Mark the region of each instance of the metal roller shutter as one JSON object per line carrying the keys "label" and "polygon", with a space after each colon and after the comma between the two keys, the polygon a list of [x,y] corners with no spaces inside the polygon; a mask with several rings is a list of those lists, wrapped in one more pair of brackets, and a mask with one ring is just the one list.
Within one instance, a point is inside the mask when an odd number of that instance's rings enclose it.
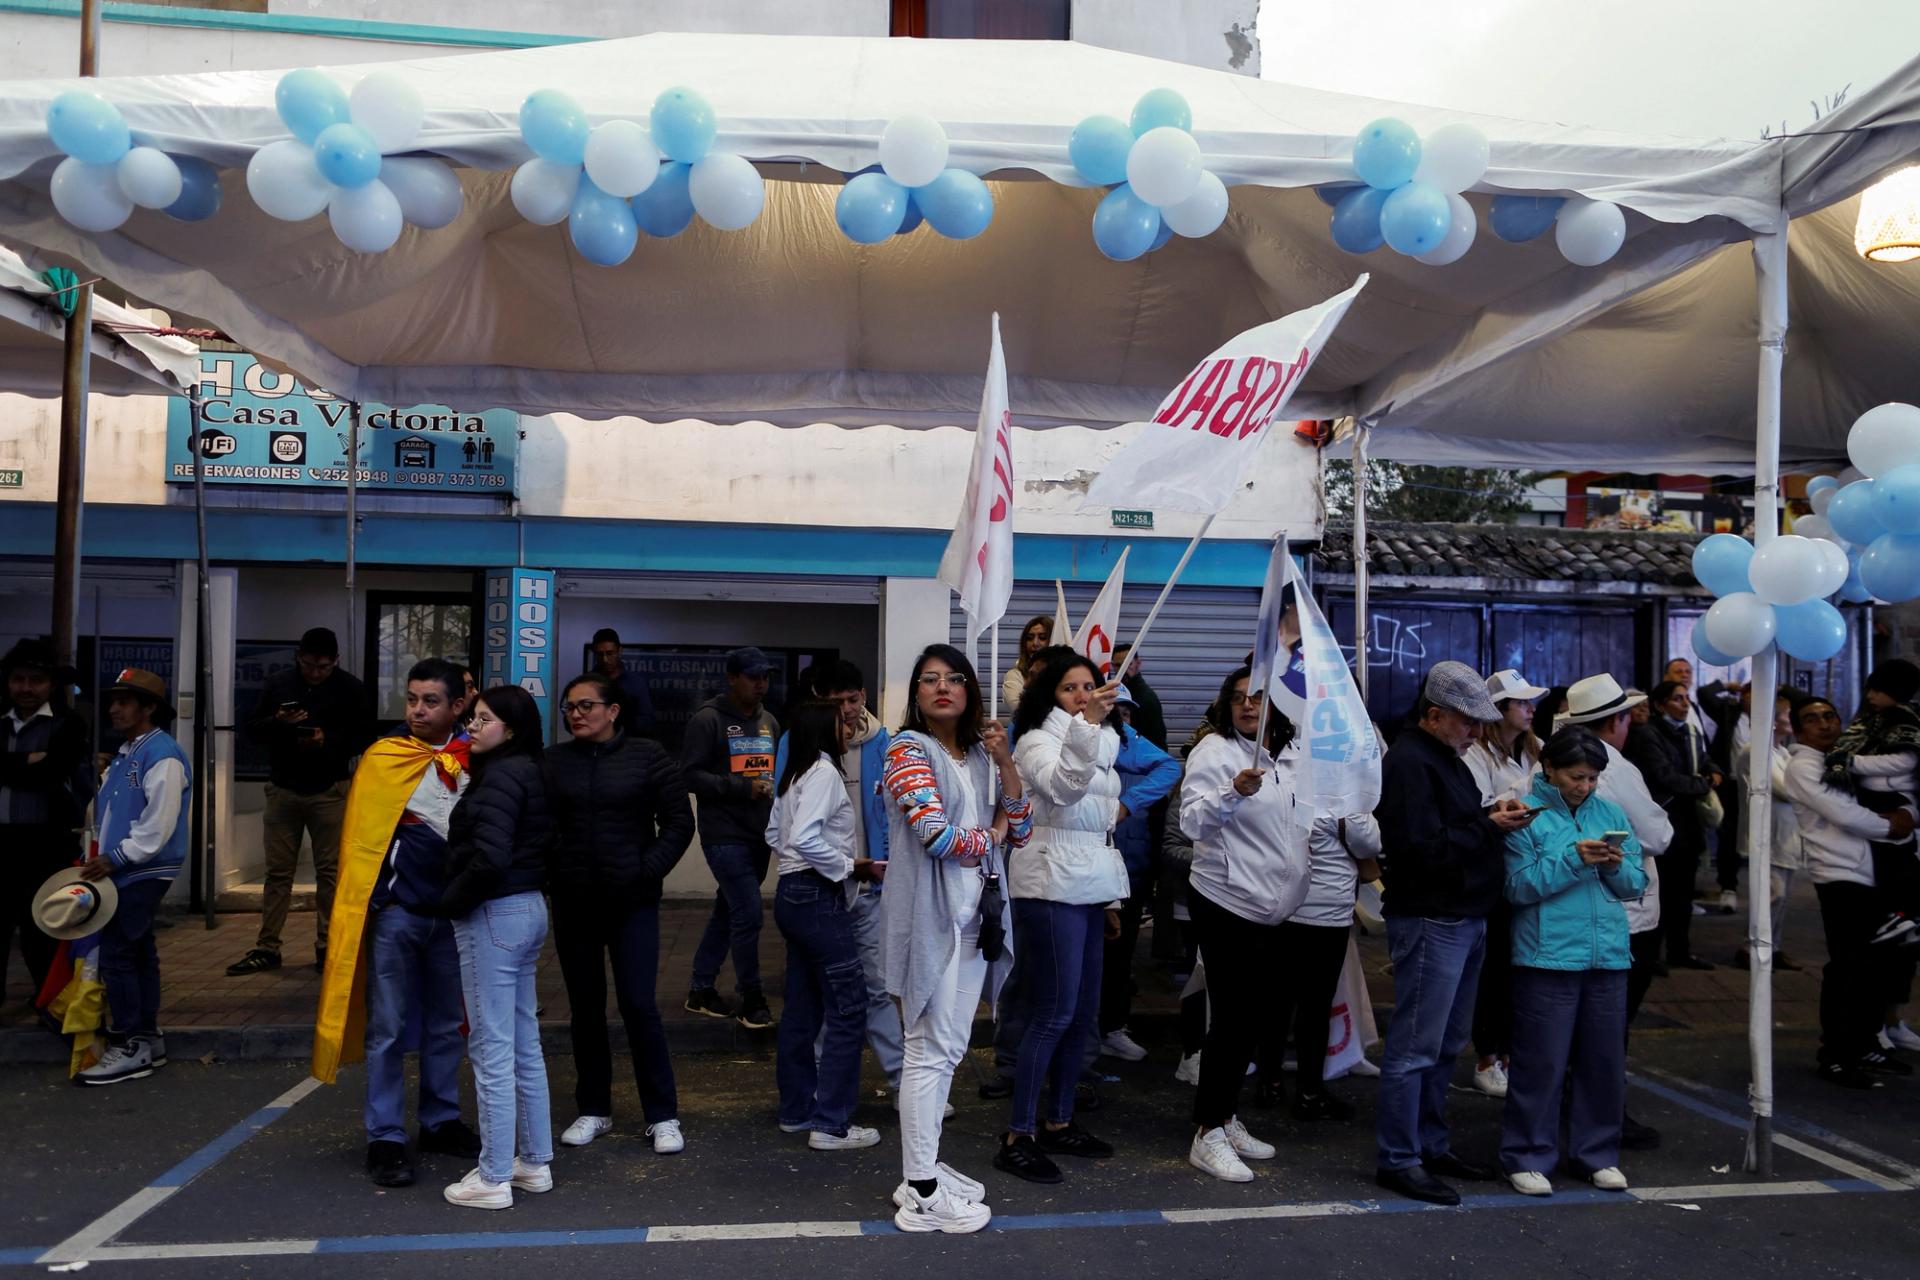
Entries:
{"label": "metal roller shutter", "polygon": [[[1224,676],[1243,661],[1252,646],[1258,610],[1259,588],[1178,585],[1157,620],[1142,659],[1145,676],[1161,699],[1173,747],[1182,745],[1215,695]],[[1030,617],[1054,612],[1055,592],[1053,582],[1017,581],[1000,632],[1000,670],[994,677],[996,683],[1013,661],[1021,628]],[[1128,584],[1122,599],[1122,642],[1128,641],[1147,615],[1162,584]],[[1065,588],[1069,618],[1077,627],[1098,593],[1101,583],[1068,583]],[[955,603],[951,613],[951,642],[960,647],[965,638],[965,618]],[[982,637],[981,666],[986,666],[986,636]]]}

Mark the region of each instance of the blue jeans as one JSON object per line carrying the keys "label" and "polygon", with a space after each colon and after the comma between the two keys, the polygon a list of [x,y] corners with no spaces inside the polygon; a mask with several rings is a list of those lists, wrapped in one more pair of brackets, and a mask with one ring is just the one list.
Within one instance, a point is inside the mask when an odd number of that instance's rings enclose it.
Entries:
{"label": "blue jeans", "polygon": [[516,1150],[527,1164],[544,1165],[552,1160],[551,1120],[547,1077],[536,1014],[535,972],[548,927],[547,905],[539,891],[529,891],[487,901],[466,917],[452,921],[470,1030],[467,1050],[472,1063],[481,1147],[478,1164],[482,1177],[496,1183],[510,1180]]}
{"label": "blue jeans", "polygon": [[1042,1085],[1051,1088],[1050,1121],[1061,1125],[1073,1119],[1074,1094],[1098,1013],[1104,953],[1104,907],[1100,904],[1070,904],[1017,897],[1013,902],[1014,952],[1026,973],[1025,1002],[1027,1025],[1019,1043],[1009,1128],[1016,1134],[1035,1134]]}
{"label": "blue jeans", "polygon": [[691,986],[694,990],[716,986],[721,966],[730,950],[735,970],[736,990],[743,995],[762,991],[758,947],[763,918],[761,887],[768,869],[771,851],[765,843],[704,845],[704,854],[717,883],[713,910],[693,959]]}
{"label": "blue jeans", "polygon": [[365,1043],[368,1086],[363,1118],[369,1141],[405,1142],[405,1056],[412,1047],[420,1051],[418,1123],[425,1130],[459,1118],[458,1072],[463,1050],[461,1027],[464,1016],[460,965],[450,921],[415,914],[396,903],[372,913],[368,926]]}
{"label": "blue jeans", "polygon": [[[1626,970],[1557,971],[1517,966],[1512,968],[1513,1033],[1509,1088],[1502,1119],[1500,1165],[1506,1173],[1528,1171],[1551,1174],[1564,1154],[1567,1163],[1583,1175],[1618,1165],[1625,1099]],[[1566,1120],[1566,1151],[1559,1150],[1563,1112]]]}
{"label": "blue jeans", "polygon": [[118,908],[99,934],[98,961],[107,1009],[107,1029],[111,1040],[117,1044],[131,1037],[156,1035],[161,991],[159,964],[153,926],[156,908],[171,886],[171,879],[145,879],[118,888]]}
{"label": "blue jeans", "polygon": [[[866,1031],[867,1039],[891,1089],[898,1093],[903,1057],[903,1030],[898,1009],[886,989],[882,958],[881,910],[882,896],[870,886],[865,886],[848,906],[849,917],[862,966],[867,992]],[[816,1058],[824,1049],[824,1028],[815,1042]]]}
{"label": "blue jeans", "polygon": [[1389,917],[1386,922],[1394,973],[1395,1005],[1382,1057],[1376,1131],[1380,1169],[1405,1169],[1450,1152],[1449,1135],[1444,1116],[1445,1100],[1456,1057],[1469,1041],[1478,976],[1484,954],[1486,921],[1476,917],[1446,919]]}
{"label": "blue jeans", "polygon": [[[844,1135],[858,1099],[861,1051],[867,1008],[867,986],[842,887],[812,870],[781,875],[776,889],[774,909],[776,925],[788,944],[784,1006],[778,1029],[776,1067],[780,1124]],[[814,1047],[816,1035],[823,1041],[817,1062]]]}

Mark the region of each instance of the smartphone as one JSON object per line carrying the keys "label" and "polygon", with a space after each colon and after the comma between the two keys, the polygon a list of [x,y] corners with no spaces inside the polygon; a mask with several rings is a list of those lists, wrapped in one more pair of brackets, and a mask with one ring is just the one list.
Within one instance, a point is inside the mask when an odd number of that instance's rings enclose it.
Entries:
{"label": "smartphone", "polygon": [[297,701],[290,700],[279,703],[279,710],[283,712],[291,712],[301,710],[301,704]]}
{"label": "smartphone", "polygon": [[1606,831],[1602,837],[1605,843],[1617,849],[1621,847],[1626,839],[1630,836],[1632,832],[1621,830]]}

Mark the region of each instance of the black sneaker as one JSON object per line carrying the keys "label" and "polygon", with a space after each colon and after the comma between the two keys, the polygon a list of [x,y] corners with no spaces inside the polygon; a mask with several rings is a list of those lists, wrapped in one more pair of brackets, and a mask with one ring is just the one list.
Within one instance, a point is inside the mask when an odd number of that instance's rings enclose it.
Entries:
{"label": "black sneaker", "polygon": [[480,1136],[462,1121],[457,1119],[429,1128],[422,1127],[419,1134],[419,1148],[422,1153],[446,1154],[466,1159],[477,1159],[482,1146]]}
{"label": "black sneaker", "polygon": [[1014,1138],[1011,1144],[1001,1141],[992,1162],[994,1167],[1027,1181],[1042,1184],[1057,1184],[1063,1181],[1063,1176],[1058,1168],[1040,1148],[1032,1137],[1023,1135]]}
{"label": "black sneaker", "polygon": [[736,1020],[744,1029],[755,1030],[768,1029],[774,1025],[774,1019],[763,995],[757,991],[746,991],[741,994],[741,1006],[736,1016]]}
{"label": "black sneaker", "polygon": [[1623,1116],[1621,1146],[1622,1150],[1642,1151],[1658,1149],[1661,1142],[1660,1132],[1655,1128],[1637,1121],[1629,1115]]}
{"label": "black sneaker", "polygon": [[1321,1090],[1312,1092],[1301,1092],[1292,1104],[1292,1115],[1295,1120],[1304,1122],[1327,1121],[1350,1121],[1355,1115],[1354,1106],[1328,1091]]}
{"label": "black sneaker", "polygon": [[996,1076],[990,1081],[979,1085],[977,1090],[980,1098],[984,1100],[1000,1100],[1010,1097],[1014,1090],[1014,1081],[1008,1076]]}
{"label": "black sneaker", "polygon": [[1081,1113],[1094,1113],[1099,1111],[1104,1104],[1102,1096],[1094,1084],[1083,1081],[1075,1085],[1075,1111]]}
{"label": "black sneaker", "polygon": [[684,1007],[687,1011],[709,1017],[724,1018],[732,1016],[733,1009],[714,987],[693,988],[687,996]]}
{"label": "black sneaker", "polygon": [[1255,1085],[1250,1100],[1253,1106],[1264,1110],[1287,1105],[1288,1092],[1283,1079],[1259,1080]]}
{"label": "black sneaker", "polygon": [[254,947],[242,959],[228,966],[225,973],[229,976],[245,976],[271,970],[279,969],[282,964],[281,956],[276,952]]}
{"label": "black sneaker", "polygon": [[1043,1152],[1089,1158],[1106,1158],[1114,1155],[1114,1148],[1108,1143],[1095,1137],[1072,1121],[1063,1128],[1055,1129],[1042,1125],[1036,1138],[1037,1144]]}
{"label": "black sneaker", "polygon": [[415,1173],[404,1143],[387,1140],[381,1140],[368,1143],[366,1167],[372,1181],[379,1186],[393,1188],[411,1186],[415,1180]]}
{"label": "black sneaker", "polygon": [[1876,1050],[1862,1055],[1858,1064],[1868,1071],[1884,1075],[1913,1076],[1914,1066],[1887,1053]]}
{"label": "black sneaker", "polygon": [[1855,1089],[1873,1089],[1882,1087],[1881,1081],[1863,1067],[1852,1063],[1828,1062],[1817,1065],[1816,1073],[1821,1079],[1840,1086]]}

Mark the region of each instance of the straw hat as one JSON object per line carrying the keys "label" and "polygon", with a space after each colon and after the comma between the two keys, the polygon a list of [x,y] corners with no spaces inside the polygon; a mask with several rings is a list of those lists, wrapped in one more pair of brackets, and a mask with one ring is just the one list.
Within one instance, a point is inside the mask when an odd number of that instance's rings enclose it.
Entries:
{"label": "straw hat", "polygon": [[78,868],[67,868],[52,875],[37,889],[33,902],[34,921],[44,933],[58,940],[74,940],[94,933],[104,927],[114,914],[118,903],[117,889],[111,879],[88,881],[81,878]]}

